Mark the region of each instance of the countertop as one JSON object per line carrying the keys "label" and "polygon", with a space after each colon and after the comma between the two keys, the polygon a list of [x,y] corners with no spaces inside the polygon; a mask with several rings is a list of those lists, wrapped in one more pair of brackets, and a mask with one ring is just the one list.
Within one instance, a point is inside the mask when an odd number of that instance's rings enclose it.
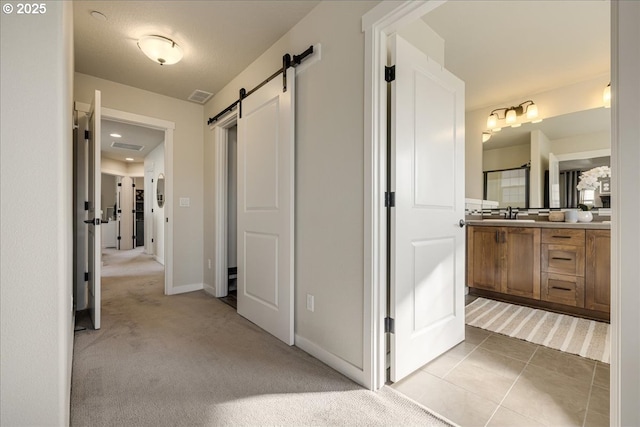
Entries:
{"label": "countertop", "polygon": [[583,223],[579,222],[575,223],[542,221],[530,222],[524,222],[513,220],[508,220],[469,220],[465,222],[469,226],[500,226],[498,227],[508,226],[526,228],[566,228],[589,229],[595,229],[610,230],[611,222],[593,222]]}

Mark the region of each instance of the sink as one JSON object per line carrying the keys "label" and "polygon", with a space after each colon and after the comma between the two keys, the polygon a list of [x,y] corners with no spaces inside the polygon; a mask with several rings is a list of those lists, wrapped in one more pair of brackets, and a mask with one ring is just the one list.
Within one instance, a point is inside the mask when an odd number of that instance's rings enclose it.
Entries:
{"label": "sink", "polygon": [[520,222],[533,223],[536,221],[532,219],[484,219],[481,221],[486,222]]}

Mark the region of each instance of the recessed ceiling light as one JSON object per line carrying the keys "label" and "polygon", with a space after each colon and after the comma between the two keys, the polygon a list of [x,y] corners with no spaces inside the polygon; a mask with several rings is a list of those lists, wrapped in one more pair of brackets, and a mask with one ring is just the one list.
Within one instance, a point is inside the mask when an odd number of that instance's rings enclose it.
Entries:
{"label": "recessed ceiling light", "polygon": [[96,11],[93,11],[89,14],[97,20],[102,21],[102,22],[107,21],[107,19],[106,15],[105,15],[100,12]]}
{"label": "recessed ceiling light", "polygon": [[134,159],[129,157],[128,157],[126,158],[125,159],[125,160],[130,161],[134,161]]}
{"label": "recessed ceiling light", "polygon": [[120,138],[123,137],[119,134],[115,133],[111,133],[110,136],[116,138]]}

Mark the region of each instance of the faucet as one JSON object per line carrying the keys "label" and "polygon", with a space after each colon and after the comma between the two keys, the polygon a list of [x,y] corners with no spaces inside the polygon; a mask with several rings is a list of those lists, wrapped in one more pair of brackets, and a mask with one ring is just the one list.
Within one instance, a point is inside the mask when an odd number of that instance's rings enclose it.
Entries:
{"label": "faucet", "polygon": [[507,211],[505,214],[505,219],[517,219],[518,212],[513,212],[513,208],[510,206],[507,207]]}

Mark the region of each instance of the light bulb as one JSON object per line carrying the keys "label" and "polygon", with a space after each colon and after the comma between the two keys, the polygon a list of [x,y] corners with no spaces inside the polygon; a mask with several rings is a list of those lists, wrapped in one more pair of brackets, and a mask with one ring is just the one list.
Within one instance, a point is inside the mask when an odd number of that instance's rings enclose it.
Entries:
{"label": "light bulb", "polygon": [[506,113],[506,122],[507,124],[511,124],[516,122],[517,115],[515,109],[508,109]]}
{"label": "light bulb", "polygon": [[143,37],[138,41],[138,45],[142,52],[153,61],[161,65],[170,65],[179,62],[183,56],[183,50],[172,40],[161,36],[152,35]]}
{"label": "light bulb", "polygon": [[493,113],[488,117],[487,124],[487,128],[491,128],[490,129],[497,127],[497,122],[498,118],[497,114]]}
{"label": "light bulb", "polygon": [[533,119],[537,117],[538,115],[538,109],[537,105],[533,103],[527,109],[527,118],[529,119]]}

